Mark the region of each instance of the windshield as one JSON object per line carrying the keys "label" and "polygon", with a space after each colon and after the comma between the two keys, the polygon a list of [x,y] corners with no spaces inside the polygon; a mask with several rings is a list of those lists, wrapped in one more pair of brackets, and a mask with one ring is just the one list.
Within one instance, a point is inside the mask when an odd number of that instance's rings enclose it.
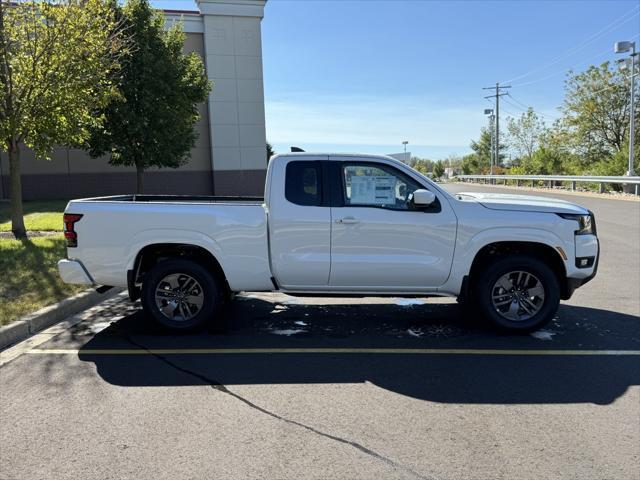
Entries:
{"label": "windshield", "polygon": [[456,196],[447,191],[427,176],[412,167],[411,166],[401,162],[397,162],[403,167],[408,169],[414,174],[420,177],[420,179],[425,187],[430,190],[436,191],[450,199],[458,199]]}

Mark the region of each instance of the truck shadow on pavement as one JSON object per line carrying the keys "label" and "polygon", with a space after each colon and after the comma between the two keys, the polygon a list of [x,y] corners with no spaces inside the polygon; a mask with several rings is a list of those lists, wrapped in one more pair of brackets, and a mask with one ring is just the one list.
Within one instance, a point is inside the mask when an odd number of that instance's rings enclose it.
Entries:
{"label": "truck shadow on pavement", "polygon": [[[156,327],[137,310],[102,312],[100,316],[116,320],[98,333],[89,335],[81,327],[71,334],[82,344],[78,357],[83,361],[94,363],[100,377],[110,384],[122,386],[176,386],[209,385],[217,389],[243,384],[331,384],[367,382],[396,393],[427,401],[462,404],[495,404],[612,403],[631,386],[640,384],[640,356],[631,354],[607,355],[554,354],[553,351],[600,350],[640,352],[640,320],[637,316],[583,307],[563,305],[556,319],[536,337],[499,334],[478,326],[477,318],[465,318],[456,304],[431,304],[403,306],[386,303],[328,304],[281,303],[246,297],[229,307],[227,332],[222,335],[209,332],[177,335]],[[550,354],[532,355],[514,353],[502,355],[412,353],[407,349],[477,349],[542,350]],[[349,353],[312,352],[305,349],[354,349]],[[292,349],[297,352],[251,352],[255,349]],[[393,349],[394,353],[361,352],[357,349]],[[237,353],[214,353],[208,349],[239,349]],[[145,353],[135,355],[117,351],[134,349]]]}

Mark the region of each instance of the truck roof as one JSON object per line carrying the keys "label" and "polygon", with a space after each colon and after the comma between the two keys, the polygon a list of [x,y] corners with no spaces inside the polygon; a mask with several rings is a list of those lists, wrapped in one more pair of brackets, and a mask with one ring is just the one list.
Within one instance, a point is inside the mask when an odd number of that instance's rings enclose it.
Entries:
{"label": "truck roof", "polygon": [[328,152],[286,152],[274,155],[280,157],[304,157],[331,156],[362,158],[381,159],[399,162],[398,160],[386,155],[373,154],[361,153],[350,153]]}

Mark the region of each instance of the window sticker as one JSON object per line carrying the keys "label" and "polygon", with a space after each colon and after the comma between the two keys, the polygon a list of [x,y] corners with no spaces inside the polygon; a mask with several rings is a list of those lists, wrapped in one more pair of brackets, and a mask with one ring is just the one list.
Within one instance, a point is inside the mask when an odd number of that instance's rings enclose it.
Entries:
{"label": "window sticker", "polygon": [[353,204],[363,204],[382,205],[395,204],[396,176],[351,176],[351,189],[350,202]]}

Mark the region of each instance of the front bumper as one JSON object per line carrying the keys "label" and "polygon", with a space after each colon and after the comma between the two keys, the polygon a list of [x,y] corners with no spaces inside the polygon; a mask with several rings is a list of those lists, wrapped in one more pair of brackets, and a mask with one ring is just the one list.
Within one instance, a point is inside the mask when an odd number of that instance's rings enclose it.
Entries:
{"label": "front bumper", "polygon": [[60,276],[65,283],[74,284],[94,285],[94,281],[80,261],[76,260],[61,259],[58,263],[58,271]]}
{"label": "front bumper", "polygon": [[570,298],[576,289],[592,280],[596,276],[598,268],[600,257],[600,248],[599,241],[596,236],[595,239],[596,247],[595,262],[593,266],[593,270],[591,274],[583,278],[567,278],[567,282],[565,291],[563,297],[564,301]]}

